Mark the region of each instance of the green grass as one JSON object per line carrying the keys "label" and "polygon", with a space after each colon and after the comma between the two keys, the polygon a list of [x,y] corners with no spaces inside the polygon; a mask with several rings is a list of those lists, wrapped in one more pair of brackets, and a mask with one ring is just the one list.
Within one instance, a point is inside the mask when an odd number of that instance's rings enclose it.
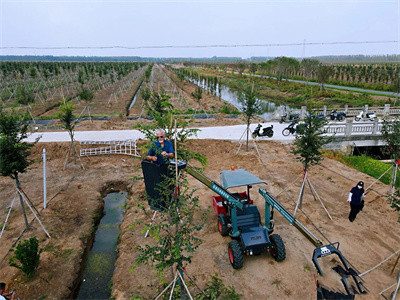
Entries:
{"label": "green grass", "polygon": [[[377,179],[387,170],[392,167],[392,165],[380,161],[364,155],[362,156],[348,156],[339,154],[335,154],[333,158],[340,161],[353,168],[359,171],[369,175]],[[380,180],[382,182],[386,184],[390,184],[391,179],[392,171],[388,171]],[[400,174],[398,174],[395,186],[400,187]]]}

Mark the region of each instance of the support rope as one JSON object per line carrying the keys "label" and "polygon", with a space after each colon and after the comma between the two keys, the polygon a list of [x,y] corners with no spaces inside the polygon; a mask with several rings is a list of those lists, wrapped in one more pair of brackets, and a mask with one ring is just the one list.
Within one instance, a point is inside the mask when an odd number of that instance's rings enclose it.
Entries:
{"label": "support rope", "polygon": [[387,261],[392,257],[398,253],[399,251],[400,253],[400,249],[399,249],[393,253],[388,257],[379,263],[375,266],[368,270],[364,272],[359,275],[361,277],[376,269],[378,267]]}

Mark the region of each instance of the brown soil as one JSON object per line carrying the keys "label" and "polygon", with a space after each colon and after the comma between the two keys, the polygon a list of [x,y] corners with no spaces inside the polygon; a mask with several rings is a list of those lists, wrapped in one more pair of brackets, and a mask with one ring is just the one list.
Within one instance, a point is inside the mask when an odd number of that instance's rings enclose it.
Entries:
{"label": "brown soil", "polygon": [[[90,240],[93,226],[103,206],[102,197],[113,186],[126,189],[131,195],[126,214],[122,224],[118,249],[119,255],[113,279],[112,295],[118,299],[126,299],[141,294],[145,299],[155,297],[160,286],[151,265],[140,265],[135,271],[129,272],[138,254],[133,247],[152,242],[151,238],[144,239],[139,227],[132,229],[131,224],[140,221],[150,222],[152,212],[147,208],[147,217],[138,206],[138,202],[146,206],[144,198],[144,182],[130,180],[132,175],[140,176],[139,160],[121,156],[103,156],[84,158],[85,171],[71,166],[65,170],[61,169],[69,145],[52,143],[48,144],[38,144],[34,147],[32,157],[35,162],[26,173],[21,175],[22,187],[39,210],[42,208],[42,181],[40,155],[44,146],[48,154],[48,208],[41,211],[41,220],[53,238],[47,239],[36,220],[20,240],[36,235],[45,251],[41,254],[41,262],[36,275],[26,282],[19,271],[8,266],[7,260],[1,264],[0,278],[9,284],[10,289],[16,288],[21,299],[37,299],[47,295],[48,299],[59,299],[68,297],[76,284],[86,247]],[[198,235],[203,241],[187,270],[203,288],[213,274],[218,273],[225,285],[231,285],[246,299],[315,299],[314,268],[311,259],[314,246],[279,214],[275,213],[276,224],[274,233],[281,235],[286,247],[287,259],[279,264],[268,255],[245,257],[243,270],[235,270],[231,267],[227,255],[228,237],[221,237],[216,228],[217,217],[211,207],[213,192],[193,178],[189,178],[190,187],[195,188],[202,209],[209,209],[205,226]],[[367,195],[366,205],[353,224],[348,221],[349,206],[346,201],[348,192],[357,180],[364,180],[367,186],[375,180],[334,160],[325,159],[322,164],[328,168],[317,166],[311,169],[310,178],[333,218],[329,220],[320,203],[314,200],[307,188],[304,198],[303,210],[324,235],[332,242],[339,241],[343,254],[361,272],[366,271],[397,250],[400,239],[395,233],[399,231],[398,214],[390,208],[385,198],[372,191]],[[237,168],[245,168],[266,181],[270,192],[277,196],[281,191],[280,185],[288,186],[297,175],[298,180],[287,189],[289,194],[296,201],[301,182],[301,165],[290,152],[290,146],[275,142],[260,142],[259,147],[264,166],[259,159],[254,148],[247,153],[243,149],[236,155],[237,144],[225,141],[199,140],[189,142],[190,149],[208,156],[208,165],[204,173],[210,178],[219,181],[219,171],[230,169],[232,164]],[[369,299],[378,299],[378,293],[395,282],[395,276],[390,273],[395,261],[395,257],[365,276],[366,285],[371,292],[363,297]],[[16,202],[0,246],[1,259],[25,226],[19,204]],[[343,291],[338,274],[329,269],[339,262],[331,256],[320,261],[325,276],[316,276],[323,284]],[[14,182],[10,179],[1,177],[0,188],[2,192],[0,221],[4,222],[6,212],[15,192]],[[327,243],[303,214],[299,212],[298,219],[323,241]],[[251,194],[263,217],[264,205],[255,185]],[[295,205],[284,192],[277,197],[292,213]],[[384,194],[388,186],[378,182],[373,189]],[[29,220],[34,217],[29,212]],[[355,179],[350,181],[344,177]]]}
{"label": "brown soil", "polygon": [[[275,232],[283,238],[286,247],[287,259],[283,262],[277,263],[268,255],[252,257],[245,257],[243,270],[234,270],[229,263],[227,252],[228,237],[221,237],[217,230],[217,217],[211,207],[213,192],[193,178],[189,178],[190,186],[197,189],[202,209],[210,209],[206,224],[199,235],[203,242],[196,254],[191,265],[187,266],[188,274],[196,277],[198,284],[203,287],[213,274],[217,273],[226,285],[233,285],[236,291],[244,296],[244,299],[311,299],[316,297],[314,275],[316,271],[311,260],[314,246],[279,214],[275,213]],[[365,180],[367,187],[374,179],[334,160],[325,159],[323,163],[328,169],[318,166],[312,169],[309,177],[319,193],[334,221],[329,220],[320,203],[314,200],[307,188],[304,198],[303,210],[324,235],[332,242],[340,241],[340,248],[347,259],[361,272],[365,271],[378,263],[398,248],[400,238],[393,233],[399,231],[398,214],[390,209],[385,199],[372,190],[366,198],[366,206],[353,224],[348,221],[349,206],[346,201],[348,192],[357,180]],[[287,186],[297,176],[298,180],[287,191],[295,201],[301,186],[301,166],[290,152],[290,147],[276,142],[260,143],[260,153],[265,166],[258,160],[255,149],[236,154],[237,144],[224,141],[193,141],[190,148],[208,156],[208,166],[205,173],[209,178],[219,181],[219,171],[230,169],[232,164],[237,168],[245,168],[266,181],[270,192],[275,196],[282,191],[280,185]],[[129,298],[139,294],[146,298],[154,298],[157,294],[158,281],[150,265],[141,265],[133,273],[129,272],[138,253],[133,246],[151,243],[151,238],[145,239],[139,229],[133,230],[128,226],[139,221],[150,222],[151,210],[146,217],[141,211],[134,208],[137,201],[144,204],[143,195],[137,195],[130,203],[132,209],[128,211],[121,227],[122,232],[119,247],[119,257],[113,279],[113,295],[118,299]],[[395,276],[389,273],[396,259],[394,258],[387,263],[364,277],[366,285],[370,292],[365,298],[379,298],[377,294],[395,281]],[[317,279],[328,287],[344,292],[339,275],[330,269],[340,262],[337,258],[331,256],[320,260],[320,265],[325,273],[323,277],[317,275]],[[316,230],[303,214],[299,213],[297,218],[326,244],[328,243]],[[295,204],[283,192],[278,198],[288,210],[294,212]],[[263,216],[264,210],[263,200],[254,186],[252,196]],[[373,188],[383,193],[388,189],[384,184],[378,183]],[[170,280],[169,273],[166,272],[166,281]],[[354,182],[343,177],[354,178]],[[337,171],[341,176],[329,170]]]}

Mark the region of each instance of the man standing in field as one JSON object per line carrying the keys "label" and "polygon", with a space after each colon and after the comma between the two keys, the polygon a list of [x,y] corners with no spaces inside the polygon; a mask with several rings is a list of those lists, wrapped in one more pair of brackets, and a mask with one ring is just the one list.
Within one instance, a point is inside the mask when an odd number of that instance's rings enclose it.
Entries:
{"label": "man standing in field", "polygon": [[174,152],[172,143],[168,140],[165,139],[165,131],[161,129],[157,129],[156,134],[157,140],[153,142],[147,154],[147,160],[152,161],[159,165],[170,162],[168,160],[173,158],[173,152]]}

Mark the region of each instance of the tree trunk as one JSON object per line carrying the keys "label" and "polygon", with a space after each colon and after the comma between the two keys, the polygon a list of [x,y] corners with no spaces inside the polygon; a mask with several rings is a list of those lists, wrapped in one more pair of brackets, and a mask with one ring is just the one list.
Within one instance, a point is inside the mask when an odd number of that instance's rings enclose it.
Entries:
{"label": "tree trunk", "polygon": [[249,119],[247,123],[246,136],[246,152],[248,152],[249,135],[249,129],[250,121]]}
{"label": "tree trunk", "polygon": [[[19,193],[20,202],[24,218],[27,230],[29,227],[29,225],[26,214],[23,200],[21,193]],[[18,190],[20,190],[20,184],[18,176],[18,173],[15,174],[16,185]]]}
{"label": "tree trunk", "polygon": [[76,163],[76,151],[74,142],[73,133],[74,132],[69,132],[71,140],[71,145],[72,149],[73,161],[75,165]]}

